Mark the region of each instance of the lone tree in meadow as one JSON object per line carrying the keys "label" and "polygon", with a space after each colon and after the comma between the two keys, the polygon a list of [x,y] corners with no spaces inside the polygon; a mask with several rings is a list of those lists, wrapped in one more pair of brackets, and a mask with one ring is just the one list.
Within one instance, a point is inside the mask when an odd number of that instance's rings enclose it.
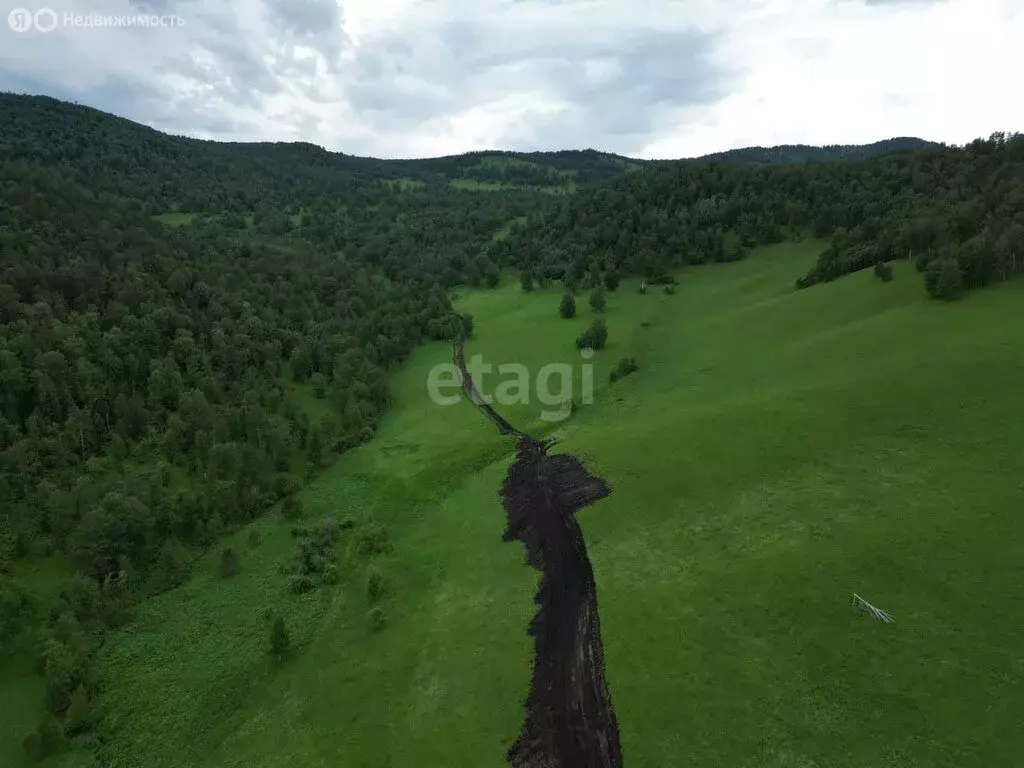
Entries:
{"label": "lone tree in meadow", "polygon": [[375,603],[379,601],[384,594],[385,590],[384,580],[382,575],[378,570],[371,566],[368,570],[366,587],[367,597],[371,603]]}
{"label": "lone tree in meadow", "polygon": [[890,282],[893,278],[893,271],[891,265],[885,262],[881,261],[874,266],[874,275],[884,282]]}
{"label": "lone tree in meadow", "polygon": [[596,312],[603,312],[606,306],[606,300],[604,290],[602,287],[598,286],[590,295],[589,302],[592,309]]}
{"label": "lone tree in meadow", "polygon": [[280,660],[287,653],[290,648],[290,640],[283,617],[279,615],[275,619],[272,626],[270,635],[271,653]]}
{"label": "lone tree in meadow", "polygon": [[618,288],[620,281],[620,277],[617,271],[610,269],[604,274],[604,286],[609,292],[613,292]]}
{"label": "lone tree in meadow", "polygon": [[569,293],[565,293],[562,298],[559,309],[560,315],[563,319],[570,319],[575,317],[576,313],[576,303],[574,297]]}
{"label": "lone tree in meadow", "polygon": [[588,348],[596,351],[604,349],[607,341],[608,334],[606,325],[603,318],[597,318],[585,332],[578,337],[576,344],[579,349],[584,349]]}

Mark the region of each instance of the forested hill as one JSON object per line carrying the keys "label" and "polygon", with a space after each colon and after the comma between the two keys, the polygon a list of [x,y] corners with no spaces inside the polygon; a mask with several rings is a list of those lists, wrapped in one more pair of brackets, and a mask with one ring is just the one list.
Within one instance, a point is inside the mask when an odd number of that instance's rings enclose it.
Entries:
{"label": "forested hill", "polygon": [[811,234],[833,241],[814,268],[797,282],[801,288],[890,260],[913,258],[933,296],[954,297],[962,291],[1013,277],[1024,271],[1024,136],[997,134],[961,148],[938,146],[859,161],[790,165],[749,166],[708,163],[678,164],[632,175],[585,191],[544,210],[489,250],[496,263],[514,263],[524,270],[525,281],[562,278],[590,284],[609,274],[638,273],[656,281],[682,265],[742,259],[747,248]]}
{"label": "forested hill", "polygon": [[462,190],[571,192],[580,185],[610,179],[641,167],[643,162],[591,150],[542,153],[483,152],[421,160],[384,160],[331,152],[307,143],[222,143],[167,135],[142,125],[89,108],[39,96],[0,94],[0,157],[68,171],[92,189],[139,201],[146,212],[247,212],[366,192],[383,185],[401,191],[423,191],[435,196]]}
{"label": "forested hill", "polygon": [[767,165],[817,163],[841,160],[865,160],[877,156],[899,152],[919,150],[940,146],[935,143],[912,137],[899,137],[862,145],[831,145],[827,146],[793,145],[782,145],[770,147],[750,147],[710,154],[699,158],[695,158],[695,162],[725,163],[743,165]]}
{"label": "forested hill", "polygon": [[142,125],[88,107],[62,102],[48,97],[0,94],[0,157],[61,168],[92,189],[139,201],[145,212],[247,212],[309,202],[325,196],[348,196],[382,184],[405,191],[420,190],[436,196],[453,191],[526,190],[560,194],[647,168],[682,162],[710,161],[743,164],[805,163],[844,158],[860,158],[927,145],[919,139],[896,139],[863,146],[750,148],[684,161],[644,161],[592,150],[523,153],[492,151],[418,160],[384,160],[331,152],[308,143],[220,143],[167,135]]}

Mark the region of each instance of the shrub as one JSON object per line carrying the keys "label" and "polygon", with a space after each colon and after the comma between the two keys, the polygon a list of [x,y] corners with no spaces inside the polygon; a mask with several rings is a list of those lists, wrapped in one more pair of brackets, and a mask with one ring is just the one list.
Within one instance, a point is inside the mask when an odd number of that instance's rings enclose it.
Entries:
{"label": "shrub", "polygon": [[330,547],[335,541],[338,534],[338,526],[336,522],[333,518],[325,518],[319,525],[316,531],[316,537],[318,542],[321,547]]}
{"label": "shrub", "polygon": [[327,562],[324,556],[324,549],[311,542],[305,542],[300,547],[300,560],[299,573],[302,575],[308,575],[322,572]]}
{"label": "shrub", "polygon": [[675,295],[676,291],[675,285],[671,284],[666,284],[663,290],[665,295]]}
{"label": "shrub", "polygon": [[459,322],[458,333],[461,340],[469,340],[473,338],[474,332],[474,319],[472,314],[467,313],[458,316]]}
{"label": "shrub", "polygon": [[602,350],[606,345],[608,332],[603,318],[598,318],[585,332],[578,337],[576,344],[579,349],[585,349]]}
{"label": "shrub", "polygon": [[45,700],[48,711],[56,715],[63,713],[69,705],[71,695],[79,683],[85,678],[86,672],[81,654],[76,654],[73,649],[59,639],[46,640],[46,648],[44,652]]}
{"label": "shrub", "polygon": [[370,567],[367,572],[366,591],[368,600],[372,603],[375,603],[381,599],[385,592],[385,584],[383,576],[376,568]]}
{"label": "shrub", "polygon": [[[740,242],[725,251],[723,255],[723,261],[728,262],[735,262],[740,261],[746,258],[747,252],[744,243]],[[748,241],[746,245],[753,247],[757,243]]]}
{"label": "shrub", "polygon": [[256,547],[262,544],[262,533],[258,530],[254,529],[249,532],[248,537],[248,542],[251,547]]}
{"label": "shrub", "polygon": [[874,268],[874,275],[884,282],[890,282],[893,278],[893,273],[891,265],[881,261],[879,261]]}
{"label": "shrub", "polygon": [[333,585],[338,583],[339,579],[339,572],[337,566],[333,564],[327,564],[324,568],[321,576],[323,584],[328,585]]}
{"label": "shrub", "polygon": [[393,549],[386,530],[378,524],[374,523],[369,525],[366,529],[361,532],[358,543],[358,549],[361,554],[368,555],[374,555],[389,552]]}
{"label": "shrub", "polygon": [[377,632],[381,631],[386,625],[386,615],[383,609],[378,606],[369,610],[367,614],[370,626],[372,631]]}
{"label": "shrub", "polygon": [[610,381],[613,382],[625,377],[638,370],[638,366],[634,358],[628,357],[620,360],[616,366],[610,373]]}
{"label": "shrub", "polygon": [[225,578],[230,578],[236,575],[239,567],[238,555],[232,547],[227,547],[222,552],[220,563],[220,575]]}
{"label": "shrub", "polygon": [[610,292],[614,292],[617,288],[619,286],[620,280],[619,274],[614,270],[610,270],[604,274],[604,284],[606,289]]}
{"label": "shrub", "polygon": [[286,655],[290,648],[290,638],[283,617],[279,615],[275,618],[271,628],[270,637],[270,649],[272,654],[279,659]]}
{"label": "shrub", "polygon": [[576,313],[576,303],[574,297],[569,293],[565,293],[562,298],[559,309],[560,316],[564,319],[570,319],[575,317]]}
{"label": "shrub", "polygon": [[312,590],[314,586],[312,578],[305,574],[300,574],[293,576],[290,582],[290,588],[294,594],[304,594]]}
{"label": "shrub", "polygon": [[596,312],[603,312],[606,306],[606,300],[603,288],[599,286],[590,294],[589,303],[592,309]]}
{"label": "shrub", "polygon": [[87,691],[83,685],[79,685],[72,695],[65,716],[65,730],[71,734],[89,729],[94,721],[94,710]]}

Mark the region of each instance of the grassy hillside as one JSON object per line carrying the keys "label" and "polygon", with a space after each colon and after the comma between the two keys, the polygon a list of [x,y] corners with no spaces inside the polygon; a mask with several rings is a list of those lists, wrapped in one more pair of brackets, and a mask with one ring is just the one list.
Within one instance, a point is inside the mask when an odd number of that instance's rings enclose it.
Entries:
{"label": "grassy hillside", "polygon": [[[686,272],[676,295],[638,295],[628,280],[608,302],[609,347],[597,357],[597,402],[553,429],[613,485],[613,496],[584,512],[582,521],[597,576],[609,676],[629,766],[986,766],[1011,764],[1024,745],[1016,723],[1024,698],[1017,632],[1024,608],[1024,566],[1016,536],[1024,435],[1019,404],[1024,329],[1016,319],[1024,284],[1007,283],[953,305],[930,304],[906,264],[896,264],[895,282],[881,285],[865,273],[797,294],[791,280],[814,261],[819,244],[767,248],[745,262]],[[419,349],[394,380],[394,403],[376,440],[344,457],[303,492],[308,524],[328,515],[376,521],[388,527],[395,550],[374,563],[386,578],[387,628],[374,634],[367,625],[366,558],[344,541],[342,584],[300,597],[290,595],[278,567],[295,556],[288,524],[271,518],[256,523],[264,542],[254,548],[244,530],[232,542],[241,555],[241,573],[227,583],[217,576],[215,553],[187,585],[143,604],[129,628],[113,635],[101,655],[111,766],[498,766],[519,725],[529,672],[528,620],[534,581],[517,546],[500,543],[504,520],[496,495],[511,449],[468,405],[434,406],[424,392],[429,369],[450,354],[439,344]],[[475,315],[478,333],[469,351],[537,367],[555,360],[580,363],[572,341],[590,319],[587,308],[573,322],[557,319],[558,294],[507,286],[496,292],[467,292],[457,305]],[[268,612],[284,612],[297,650],[280,665],[267,656]],[[886,627],[850,610],[853,591],[893,613],[897,623]],[[503,409],[520,427],[542,431],[539,403]],[[609,387],[607,370],[627,353],[638,358],[641,371]],[[1,764],[15,762],[5,740]]]}

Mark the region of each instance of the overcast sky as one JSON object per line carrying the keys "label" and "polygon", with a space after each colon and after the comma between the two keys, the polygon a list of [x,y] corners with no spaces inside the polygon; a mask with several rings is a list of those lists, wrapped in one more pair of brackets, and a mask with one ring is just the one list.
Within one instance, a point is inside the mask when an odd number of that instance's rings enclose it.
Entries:
{"label": "overcast sky", "polygon": [[[1024,0],[339,0],[0,0],[0,90],[45,94],[86,104],[171,132],[222,140],[308,141],[336,151],[385,157],[433,156],[482,149],[541,150],[588,147],[640,157],[687,157],[749,145],[859,143],[908,134],[956,144],[999,130],[1024,130],[1024,103],[1019,90],[1024,64]],[[65,15],[150,13],[178,16],[179,24],[148,28],[88,28],[65,24]],[[56,12],[56,29],[15,31],[5,21],[17,6],[33,13],[47,7]]]}

